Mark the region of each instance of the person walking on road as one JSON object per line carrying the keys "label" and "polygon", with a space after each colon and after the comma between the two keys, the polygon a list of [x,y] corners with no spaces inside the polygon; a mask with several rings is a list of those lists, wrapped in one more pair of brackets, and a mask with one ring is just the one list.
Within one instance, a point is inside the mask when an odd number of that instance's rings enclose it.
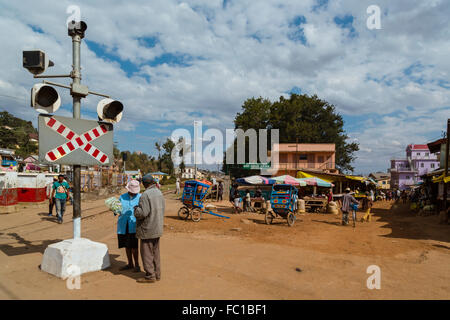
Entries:
{"label": "person walking on road", "polygon": [[221,182],[219,182],[218,189],[218,201],[222,201],[223,199],[223,183]]}
{"label": "person walking on road", "polygon": [[176,194],[179,195],[180,193],[180,180],[181,179],[177,178],[176,183]]}
{"label": "person walking on road", "polygon": [[48,216],[52,216],[53,210],[53,208],[55,204],[55,198],[52,198],[53,190],[53,184],[58,181],[58,180],[57,176],[53,176],[53,181],[47,184],[46,189],[46,195],[48,200],[49,198],[49,211]]}
{"label": "person walking on road", "polygon": [[[136,237],[136,219],[134,215],[134,208],[139,204],[140,194],[140,183],[136,180],[130,180],[126,187],[129,193],[122,194],[119,199],[122,206],[122,211],[118,219],[117,225],[118,245],[119,248],[125,248],[128,262],[128,264],[120,269],[120,271],[134,269],[134,272],[140,272],[138,252],[138,240]],[[133,257],[134,259],[134,266],[133,263]]]}
{"label": "person walking on road", "polygon": [[354,204],[359,204],[359,203],[350,193],[350,188],[345,188],[345,193],[342,200],[342,206],[341,211],[342,209],[342,225],[348,225],[348,217],[349,213],[352,209],[351,205]]}
{"label": "person walking on road", "polygon": [[137,282],[142,283],[152,283],[160,280],[161,276],[160,255],[160,238],[163,233],[163,228],[165,205],[165,200],[163,195],[156,185],[156,181],[151,175],[147,174],[142,178],[142,182],[146,190],[141,196],[138,206],[136,206],[134,214],[136,218],[136,236],[140,239],[141,245],[141,256],[145,273],[145,277],[138,279]]}
{"label": "person walking on road", "polygon": [[367,221],[368,223],[369,221],[370,223],[372,214],[371,213],[371,209],[373,205],[373,202],[369,196],[369,194],[370,193],[366,192],[366,196],[363,200],[362,206],[363,204],[363,210],[365,210],[365,214],[364,215],[361,219],[361,222]]}
{"label": "person walking on road", "polygon": [[53,191],[52,192],[51,200],[53,203],[53,199],[54,199],[56,207],[57,219],[59,224],[63,224],[63,216],[65,212],[67,197],[68,199],[69,187],[70,187],[68,183],[64,179],[64,177],[61,173],[58,177],[58,181],[54,182],[52,187]]}

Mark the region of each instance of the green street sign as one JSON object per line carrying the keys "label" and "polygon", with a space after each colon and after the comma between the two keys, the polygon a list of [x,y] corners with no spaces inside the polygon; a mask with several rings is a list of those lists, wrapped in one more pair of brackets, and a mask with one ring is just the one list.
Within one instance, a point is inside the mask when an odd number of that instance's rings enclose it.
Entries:
{"label": "green street sign", "polygon": [[266,169],[270,169],[271,165],[270,161],[269,163],[246,163],[243,165],[243,169],[251,170]]}

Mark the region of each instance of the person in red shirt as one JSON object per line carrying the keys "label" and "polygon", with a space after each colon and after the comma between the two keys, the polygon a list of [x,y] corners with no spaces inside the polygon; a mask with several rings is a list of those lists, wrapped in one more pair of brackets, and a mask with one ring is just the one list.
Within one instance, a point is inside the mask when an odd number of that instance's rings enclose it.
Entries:
{"label": "person in red shirt", "polygon": [[328,191],[327,196],[328,203],[331,203],[329,202],[333,201],[333,194],[332,189],[329,189],[329,193]]}

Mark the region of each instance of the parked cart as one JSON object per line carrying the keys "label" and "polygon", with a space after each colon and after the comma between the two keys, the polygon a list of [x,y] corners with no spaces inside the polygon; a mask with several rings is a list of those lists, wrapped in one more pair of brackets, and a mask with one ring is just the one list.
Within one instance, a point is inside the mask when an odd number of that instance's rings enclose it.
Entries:
{"label": "parked cart", "polygon": [[212,215],[225,218],[230,218],[225,216],[214,213],[205,209],[204,206],[204,202],[209,189],[212,186],[204,181],[191,180],[185,182],[182,197],[182,202],[184,206],[179,209],[178,215],[181,219],[186,220],[189,218],[193,221],[197,222],[201,220],[202,215],[206,213]]}
{"label": "parked cart", "polygon": [[270,201],[272,210],[268,210],[265,216],[265,220],[266,224],[271,224],[277,216],[286,219],[289,226],[293,226],[295,222],[296,218],[295,216],[296,212],[296,204],[298,192],[297,188],[291,185],[287,184],[275,184],[272,188],[271,197]]}

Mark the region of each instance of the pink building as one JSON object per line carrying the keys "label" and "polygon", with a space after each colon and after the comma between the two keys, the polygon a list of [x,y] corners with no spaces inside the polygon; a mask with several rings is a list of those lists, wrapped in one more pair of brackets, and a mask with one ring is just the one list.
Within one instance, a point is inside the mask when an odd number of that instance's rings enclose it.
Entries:
{"label": "pink building", "polygon": [[421,176],[439,168],[439,162],[436,155],[431,153],[427,145],[412,144],[407,146],[406,151],[406,159],[391,159],[391,166],[390,170],[391,176],[391,188],[397,188],[401,190],[409,189],[412,186],[422,181]]}
{"label": "pink building", "polygon": [[307,169],[330,173],[338,173],[338,171],[335,167],[335,144],[330,143],[330,144],[323,143],[317,144],[305,144],[283,143],[273,145],[273,151],[278,149],[279,155],[278,162],[273,158],[272,164],[273,168],[278,170],[277,175],[283,175],[287,174],[295,177],[298,170]]}

